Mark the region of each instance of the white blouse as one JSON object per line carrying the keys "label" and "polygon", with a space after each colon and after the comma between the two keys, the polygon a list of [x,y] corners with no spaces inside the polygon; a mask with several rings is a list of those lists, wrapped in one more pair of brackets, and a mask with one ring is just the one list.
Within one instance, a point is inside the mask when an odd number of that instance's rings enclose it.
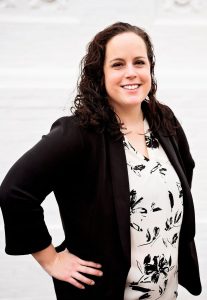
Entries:
{"label": "white blouse", "polygon": [[[124,147],[126,156],[129,180],[130,192],[130,223],[131,245],[131,267],[127,278],[125,290],[124,300],[152,299],[172,300],[177,297],[178,279],[178,249],[180,229],[182,221],[183,211],[183,200],[181,183],[176,173],[164,151],[158,141],[151,132],[145,134],[146,145],[148,150],[149,159],[145,157],[134,148],[127,139],[127,137],[124,138]],[[149,128],[148,122],[144,120],[145,133]]]}

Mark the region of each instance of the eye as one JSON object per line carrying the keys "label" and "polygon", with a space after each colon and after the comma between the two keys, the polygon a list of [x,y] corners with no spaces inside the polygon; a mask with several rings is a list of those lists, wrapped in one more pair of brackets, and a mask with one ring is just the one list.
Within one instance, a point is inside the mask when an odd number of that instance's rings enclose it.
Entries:
{"label": "eye", "polygon": [[135,63],[137,65],[144,65],[146,63],[142,60],[136,60]]}
{"label": "eye", "polygon": [[122,66],[124,64],[120,62],[117,62],[112,64],[112,68],[118,68]]}

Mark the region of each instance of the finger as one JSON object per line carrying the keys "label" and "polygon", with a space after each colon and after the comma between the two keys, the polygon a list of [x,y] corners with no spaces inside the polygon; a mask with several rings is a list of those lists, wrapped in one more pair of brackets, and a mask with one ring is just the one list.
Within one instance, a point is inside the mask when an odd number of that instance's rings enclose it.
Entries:
{"label": "finger", "polygon": [[78,271],[82,273],[93,275],[98,276],[102,276],[103,274],[104,273],[100,270],[95,269],[90,267],[79,265],[78,267]]}
{"label": "finger", "polygon": [[78,272],[76,272],[71,276],[74,278],[80,281],[81,282],[82,282],[88,285],[94,285],[95,283],[93,280],[86,277]]}
{"label": "finger", "polygon": [[67,280],[67,282],[80,289],[85,289],[85,286],[84,285],[80,283],[72,277],[68,277],[70,278]]}
{"label": "finger", "polygon": [[78,263],[84,266],[87,266],[96,268],[100,268],[103,266],[101,264],[90,261],[86,261],[81,259],[78,259]]}

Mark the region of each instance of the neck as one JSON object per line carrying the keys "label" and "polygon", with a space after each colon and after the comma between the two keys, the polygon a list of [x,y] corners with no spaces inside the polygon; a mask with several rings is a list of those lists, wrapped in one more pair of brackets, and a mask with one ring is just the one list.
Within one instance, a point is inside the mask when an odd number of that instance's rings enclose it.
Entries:
{"label": "neck", "polygon": [[141,107],[141,103],[140,105],[135,107],[121,110],[116,110],[116,112],[120,119],[123,124],[124,122],[124,127],[130,128],[131,129],[136,128],[136,129],[140,127],[141,129],[143,125],[143,113]]}

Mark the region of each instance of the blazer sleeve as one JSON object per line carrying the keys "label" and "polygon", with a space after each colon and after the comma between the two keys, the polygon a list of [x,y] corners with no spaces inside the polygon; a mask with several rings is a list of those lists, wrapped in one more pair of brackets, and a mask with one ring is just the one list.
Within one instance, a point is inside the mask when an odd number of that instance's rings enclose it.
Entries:
{"label": "blazer sleeve", "polygon": [[27,254],[39,251],[50,245],[52,239],[44,221],[44,213],[41,204],[47,195],[52,192],[55,184],[58,179],[58,170],[65,165],[69,165],[66,160],[77,160],[83,149],[83,142],[79,127],[72,121],[72,117],[63,117],[58,120],[52,125],[50,133],[43,136],[41,140],[32,148],[23,155],[11,168],[2,183],[0,189],[0,201],[5,227],[5,232],[6,246],[5,250],[7,254],[17,255],[22,254]]}

